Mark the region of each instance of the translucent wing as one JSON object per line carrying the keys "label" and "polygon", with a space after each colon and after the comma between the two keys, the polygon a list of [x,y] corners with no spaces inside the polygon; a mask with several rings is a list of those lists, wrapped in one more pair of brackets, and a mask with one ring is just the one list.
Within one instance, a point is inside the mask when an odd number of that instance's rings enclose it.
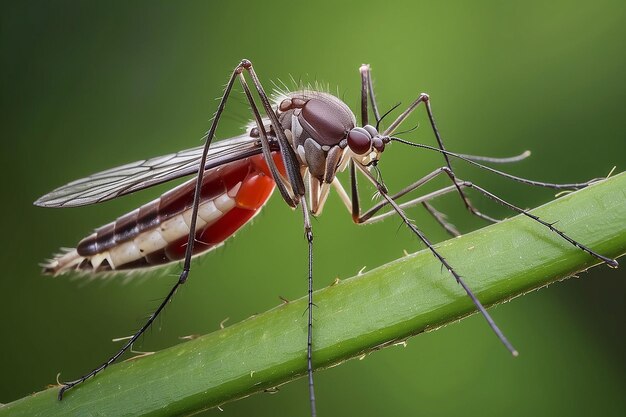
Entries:
{"label": "translucent wing", "polygon": [[[108,200],[177,178],[196,173],[198,169],[203,147],[202,146],[167,155],[131,163],[94,174],[62,186],[39,198],[34,204],[43,207],[71,207],[88,205]],[[246,134],[237,137],[212,143],[208,155],[205,169],[209,169],[223,164],[261,153],[261,147],[258,140]]]}

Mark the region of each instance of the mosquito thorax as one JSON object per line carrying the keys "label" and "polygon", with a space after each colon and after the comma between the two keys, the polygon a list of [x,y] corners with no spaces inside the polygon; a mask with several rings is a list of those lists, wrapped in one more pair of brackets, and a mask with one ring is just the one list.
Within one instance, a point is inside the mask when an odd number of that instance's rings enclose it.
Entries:
{"label": "mosquito thorax", "polygon": [[348,145],[347,134],[356,127],[356,118],[348,106],[335,96],[327,93],[309,90],[284,94],[277,102],[277,115],[286,135],[296,154],[302,166],[308,168],[310,174],[321,182],[329,183],[333,179]]}

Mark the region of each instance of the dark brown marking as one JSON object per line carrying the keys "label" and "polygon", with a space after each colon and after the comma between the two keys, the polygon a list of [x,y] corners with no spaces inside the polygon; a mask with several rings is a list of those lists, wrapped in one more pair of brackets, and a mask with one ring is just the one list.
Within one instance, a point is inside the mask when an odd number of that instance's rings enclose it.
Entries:
{"label": "dark brown marking", "polygon": [[114,231],[115,237],[115,241],[123,242],[129,240],[134,236],[138,235],[139,231],[137,224],[138,216],[140,209],[136,209],[131,212],[124,215],[117,219],[115,223]]}
{"label": "dark brown marking", "polygon": [[139,229],[139,233],[145,230],[155,227],[159,223],[158,208],[160,203],[160,199],[157,199],[145,204],[139,208],[139,213],[137,219]]}

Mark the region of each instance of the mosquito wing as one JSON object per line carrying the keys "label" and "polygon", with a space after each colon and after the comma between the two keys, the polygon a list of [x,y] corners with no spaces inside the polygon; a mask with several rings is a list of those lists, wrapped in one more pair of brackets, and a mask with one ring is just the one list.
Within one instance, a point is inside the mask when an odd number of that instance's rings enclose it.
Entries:
{"label": "mosquito wing", "polygon": [[[202,146],[167,155],[131,163],[97,173],[62,186],[39,198],[34,204],[43,207],[72,207],[88,205],[105,201],[181,177],[197,173],[203,149]],[[212,143],[208,153],[205,169],[213,168],[226,163],[242,159],[262,152],[261,146],[258,139],[245,134],[240,136]]]}

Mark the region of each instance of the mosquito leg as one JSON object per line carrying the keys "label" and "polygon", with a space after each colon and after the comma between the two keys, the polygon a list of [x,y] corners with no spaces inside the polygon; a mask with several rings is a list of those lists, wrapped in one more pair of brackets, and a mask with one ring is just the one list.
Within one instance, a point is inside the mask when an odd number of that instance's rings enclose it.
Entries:
{"label": "mosquito leg", "polygon": [[[379,112],[373,89],[373,84],[369,65],[363,63],[359,70],[361,78],[361,125],[364,126],[369,124],[368,102],[368,97],[370,99],[374,115],[378,124],[381,118]],[[359,205],[357,181],[354,163],[350,160],[349,169],[351,181],[352,205],[353,220],[356,221],[359,211]]]}
{"label": "mosquito leg", "polygon": [[[404,209],[421,204],[426,210],[453,238],[461,235],[454,225],[446,221],[444,214],[436,210],[428,201],[440,196],[456,190],[456,186],[449,186],[436,191],[416,198],[404,203],[400,204],[400,208]],[[335,179],[334,185],[338,192],[340,197],[350,212],[352,208],[352,201],[339,181]],[[361,217],[358,218],[358,224],[367,224],[375,222],[396,214],[393,210],[378,215],[372,216],[365,220]],[[386,200],[380,203],[377,211],[387,205]]]}
{"label": "mosquito leg", "polygon": [[299,196],[293,195],[293,191],[287,188],[287,185],[280,174],[272,157],[269,143],[262,120],[247,83],[242,73],[240,73],[239,78],[252,111],[258,128],[264,156],[269,169],[283,199],[290,207],[295,208],[298,203]]}
{"label": "mosquito leg", "polygon": [[[351,199],[353,222],[358,223],[373,222],[383,219],[394,212],[389,212],[373,217],[376,213],[388,204],[386,201],[381,201],[361,215],[360,210],[360,202],[358,193],[356,171],[352,162],[350,173],[352,198]],[[432,180],[444,172],[449,176],[450,171],[448,167],[441,167],[430,173],[391,196],[395,200],[411,192]],[[424,202],[423,198],[418,198],[400,205],[403,209]],[[474,209],[476,215],[493,222],[499,221],[483,214]],[[453,187],[457,190],[463,186],[453,183]],[[437,221],[441,223],[438,217],[434,216]],[[443,227],[450,232],[446,226]],[[428,209],[429,213],[434,214]]]}
{"label": "mosquito leg", "polygon": [[[392,210],[376,215],[371,215],[389,204],[385,201],[378,203],[378,204],[361,216],[357,217],[356,224],[370,224],[384,219],[397,214]],[[403,210],[432,200],[440,196],[445,195],[456,190],[455,186],[452,185],[418,197],[406,202],[399,204],[399,205]],[[332,184],[335,188],[340,198],[349,212],[352,212],[352,201],[350,197],[339,180],[335,179]]]}
{"label": "mosquito leg", "polygon": [[[436,124],[431,105],[429,95],[425,93],[421,93],[417,99],[401,114],[383,134],[384,135],[391,135],[404,120],[422,103],[424,104],[432,130],[435,136],[439,149],[443,155],[450,173],[454,175],[450,160],[442,139]],[[498,220],[494,219],[479,212],[472,204],[461,188],[455,181],[454,183],[457,189],[459,195],[468,211],[479,218],[492,222],[497,222]]]}
{"label": "mosquito leg", "polygon": [[[434,134],[440,150],[444,151],[446,150],[442,139],[436,124],[432,110],[430,99],[427,94],[421,94],[420,96],[423,100],[432,130]],[[474,208],[469,200],[460,187],[457,187],[458,192],[467,210],[480,218],[493,222],[497,222],[498,221],[482,214]],[[444,155],[449,174],[453,175],[453,171],[450,160],[447,154],[445,152]]]}
{"label": "mosquito leg", "polygon": [[369,64],[362,64],[359,70],[361,77],[361,110],[362,126],[369,124],[368,117],[368,95],[371,104],[373,113],[377,123],[379,123],[381,119],[377,103],[374,92],[370,68]]}
{"label": "mosquito leg", "polygon": [[308,206],[304,197],[305,191],[304,181],[300,172],[300,168],[296,158],[294,150],[288,142],[283,129],[275,113],[250,61],[242,61],[243,67],[249,74],[257,91],[263,107],[275,131],[287,173],[289,182],[295,196],[301,204],[303,213],[305,234],[308,242],[308,324],[307,351],[307,369],[309,388],[309,394],[311,413],[311,417],[316,417],[316,405],[314,389],[312,358],[312,330],[313,314],[312,310],[313,306],[313,237]]}
{"label": "mosquito leg", "polygon": [[371,74],[369,71],[369,64],[368,67],[367,77],[368,83],[368,88],[370,100],[372,107],[373,112],[378,124],[380,122],[381,118],[378,107],[374,92],[373,83],[372,79]]}
{"label": "mosquito leg", "polygon": [[289,143],[275,112],[272,108],[270,102],[254,69],[252,63],[248,60],[243,60],[240,66],[249,73],[262,104],[264,110],[274,128],[280,148],[284,164],[286,169],[289,182],[293,191],[294,195],[301,197],[305,194],[304,182],[300,170],[299,164],[296,157],[295,152]]}
{"label": "mosquito leg", "polygon": [[[390,197],[394,200],[400,197],[424,184],[443,172],[456,184],[457,188],[473,188],[480,192],[489,198],[521,214],[523,214],[537,221],[550,229],[575,246],[601,260],[611,267],[618,267],[617,261],[603,256],[594,251],[573,239],[553,226],[554,223],[549,223],[542,220],[528,212],[511,204],[471,182],[458,179],[447,167],[443,167],[436,170]],[[358,223],[368,223],[380,220],[393,214],[393,211],[374,216],[373,215],[390,203],[387,199],[378,203],[362,215],[357,211],[352,212],[353,218]],[[401,209],[428,201],[432,198],[421,197],[399,205]],[[474,214],[491,221],[499,221],[476,211]],[[368,178],[373,178],[365,168],[358,166],[362,172],[364,172]],[[352,207],[359,207],[359,201],[354,202],[355,194],[353,193]],[[449,189],[442,189],[449,193]]]}
{"label": "mosquito leg", "polygon": [[462,199],[465,204],[466,209],[472,214],[482,219],[492,223],[497,223],[499,220],[491,217],[482,213],[475,208],[470,202],[463,191],[461,186],[456,180],[456,176],[450,167],[442,167],[442,171],[446,173],[456,187]]}
{"label": "mosquito leg", "polygon": [[[352,209],[353,207],[352,216],[354,221],[359,224],[367,221],[377,212],[388,204],[386,201],[380,201],[364,213],[360,214],[360,201],[358,193],[356,172],[353,169],[351,177],[352,201]],[[392,198],[397,199],[420,187],[435,178],[443,172],[442,168],[439,168],[404,188],[395,194]]]}
{"label": "mosquito leg", "polygon": [[[408,208],[413,207],[432,200],[440,196],[456,191],[456,187],[452,185],[424,195],[398,205],[404,210]],[[391,216],[396,215],[395,210],[391,210],[383,213],[372,216],[366,220],[361,220],[361,224],[368,224],[376,222],[384,219]],[[387,204],[386,199],[383,203]]]}
{"label": "mosquito leg", "polygon": [[397,142],[414,147],[434,151],[463,160],[464,161],[479,168],[523,184],[559,190],[575,190],[584,188],[594,183],[606,179],[604,178],[595,178],[585,182],[579,183],[564,183],[560,184],[537,181],[513,175],[481,164],[477,161],[486,157],[478,157],[460,154],[427,145],[409,141],[395,137],[390,137],[391,141]]}
{"label": "mosquito leg", "polygon": [[313,331],[313,309],[314,305],[313,300],[313,236],[311,223],[308,206],[305,197],[301,201],[305,234],[308,244],[308,309],[307,354],[307,370],[309,390],[309,395],[311,414],[312,417],[316,417],[316,404],[314,386],[312,356]]}
{"label": "mosquito leg", "polygon": [[[352,200],[348,195],[343,187],[337,178],[334,178],[333,184],[342,200],[349,211],[353,214],[353,218],[357,224],[368,224],[378,221],[395,214],[395,211],[388,211],[381,214],[375,215],[378,211],[389,204],[385,201],[381,201],[362,215],[359,212],[359,207],[358,194],[353,194]],[[456,228],[445,220],[444,216],[427,202],[437,197],[456,190],[456,186],[452,185],[400,204],[402,209],[422,204],[424,207],[446,231],[454,237],[461,235]],[[442,172],[440,168],[414,183],[406,187],[399,192],[393,195],[392,198],[396,199],[414,190]]]}
{"label": "mosquito leg", "polygon": [[407,226],[427,247],[462,287],[465,291],[476,307],[486,320],[491,329],[505,346],[514,356],[519,355],[517,351],[500,330],[482,304],[473,293],[458,273],[452,267],[442,255],[437,251],[426,237],[413,223],[406,215],[403,210],[394,200],[383,185],[371,175],[367,169],[361,166],[357,166],[375,186],[380,194],[400,217]]}
{"label": "mosquito leg", "polygon": [[[428,94],[422,93],[391,125],[383,134],[385,137],[391,135],[406,118],[422,103],[424,104],[432,130],[436,138],[438,145],[438,149],[424,145],[412,145],[439,151],[444,155],[449,175],[456,187],[459,195],[468,211],[479,218],[492,222],[499,221],[481,213],[474,207],[457,182],[450,162],[449,156],[453,156],[464,160],[472,164],[523,183],[557,189],[575,189],[584,188],[596,180],[575,184],[554,184],[528,180],[510,175],[485,166],[477,162],[478,160],[489,161],[493,161],[493,158],[476,157],[472,156],[465,157],[464,155],[456,154],[447,151],[444,146],[443,141],[436,125],[430,101]],[[528,153],[524,153],[518,157],[512,159],[513,161],[523,159]],[[412,143],[395,137],[394,140],[404,143]]]}
{"label": "mosquito leg", "polygon": [[505,157],[501,158],[484,156],[477,155],[461,154],[457,154],[461,157],[475,162],[483,162],[499,164],[505,164],[519,162],[527,158],[532,154],[528,149],[520,154],[510,157]]}
{"label": "mosquito leg", "polygon": [[368,103],[368,80],[370,76],[369,69],[369,65],[363,64],[359,69],[361,80],[361,125],[364,126],[369,124]]}
{"label": "mosquito leg", "polygon": [[555,222],[551,223],[545,221],[523,209],[516,206],[480,187],[468,181],[457,180],[457,182],[465,187],[471,188],[476,190],[490,199],[520,214],[522,214],[532,219],[545,226],[576,247],[602,261],[612,268],[618,268],[618,262],[614,259],[609,258],[599,254],[586,246],[578,242],[560,230],[554,227]]}
{"label": "mosquito leg", "polygon": [[457,230],[455,226],[448,222],[447,221],[444,214],[435,209],[432,205],[425,201],[420,204],[433,216],[433,218],[453,237],[457,237],[462,234]]}
{"label": "mosquito leg", "polygon": [[68,390],[94,376],[105,369],[123,355],[143,333],[147,330],[173,297],[178,287],[186,282],[189,274],[195,236],[196,223],[202,185],[202,181],[209,148],[233,85],[236,78],[243,69],[246,61],[242,61],[233,71],[226,86],[206,139],[199,167],[193,201],[192,212],[190,220],[190,230],[185,255],[183,269],[178,280],[158,307],[149,317],[145,324],[134,334],[120,350],[99,366],[83,376],[76,380],[64,383],[58,393],[58,399],[62,400],[64,393]]}

